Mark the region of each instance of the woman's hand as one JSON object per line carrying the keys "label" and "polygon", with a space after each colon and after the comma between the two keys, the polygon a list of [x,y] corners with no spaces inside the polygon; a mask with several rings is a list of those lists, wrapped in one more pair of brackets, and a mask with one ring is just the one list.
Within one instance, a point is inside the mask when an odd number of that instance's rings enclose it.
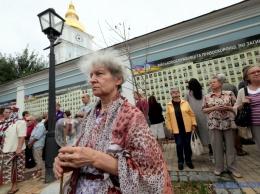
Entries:
{"label": "woman's hand", "polygon": [[33,146],[32,142],[29,142],[27,145],[28,148],[32,148],[32,144]]}
{"label": "woman's hand", "polygon": [[62,174],[68,172],[72,170],[72,168],[68,167],[61,167],[61,165],[60,165],[62,161],[57,157],[56,157],[54,161],[53,167],[53,171],[56,178],[56,179],[60,179],[62,176]]}
{"label": "woman's hand", "polygon": [[78,168],[86,166],[93,166],[96,155],[96,151],[88,147],[64,147],[59,150],[59,153],[57,157],[58,157],[60,161],[60,165],[63,166],[67,167]]}
{"label": "woman's hand", "polygon": [[232,109],[233,111],[232,106],[222,105],[217,105],[213,107],[213,110],[220,111],[232,111]]}
{"label": "woman's hand", "polygon": [[245,103],[250,103],[251,102],[251,98],[248,96],[246,96],[242,101],[243,106]]}
{"label": "woman's hand", "polygon": [[192,127],[192,131],[195,131],[197,128],[194,124]]}
{"label": "woman's hand", "polygon": [[118,176],[118,159],[108,154],[97,151],[92,149],[88,147],[62,147],[59,151],[59,153],[55,160],[53,170],[55,173],[56,178],[60,178],[63,172],[64,171],[68,169],[84,167],[85,166],[89,166],[94,167],[114,175]]}
{"label": "woman's hand", "polygon": [[22,148],[17,148],[16,152],[16,156],[20,156],[22,152]]}
{"label": "woman's hand", "polygon": [[220,111],[220,110],[222,107],[222,105],[214,105],[216,106],[212,106],[212,111]]}
{"label": "woman's hand", "polygon": [[219,105],[218,110],[221,111],[232,111],[232,109],[233,111],[232,106],[223,105]]}

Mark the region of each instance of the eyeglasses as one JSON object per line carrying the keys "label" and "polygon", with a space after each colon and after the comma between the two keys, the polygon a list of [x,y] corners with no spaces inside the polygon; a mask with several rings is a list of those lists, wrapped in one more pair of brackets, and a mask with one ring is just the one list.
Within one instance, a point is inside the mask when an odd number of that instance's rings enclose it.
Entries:
{"label": "eyeglasses", "polygon": [[173,93],[179,93],[179,91],[177,90],[173,91],[171,92]]}
{"label": "eyeglasses", "polygon": [[250,73],[247,74],[251,75],[253,75],[257,74],[255,73],[260,74],[260,70],[256,70],[258,71],[254,71]]}
{"label": "eyeglasses", "polygon": [[5,112],[2,114],[10,114],[12,112]]}
{"label": "eyeglasses", "polygon": [[82,97],[80,98],[84,98],[86,97]]}

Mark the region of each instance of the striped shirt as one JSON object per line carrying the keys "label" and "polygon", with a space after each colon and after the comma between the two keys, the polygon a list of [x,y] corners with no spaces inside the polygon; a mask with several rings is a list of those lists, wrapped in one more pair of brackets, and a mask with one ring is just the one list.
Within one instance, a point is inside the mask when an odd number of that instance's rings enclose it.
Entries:
{"label": "striped shirt", "polygon": [[251,109],[251,124],[254,125],[258,125],[259,127],[260,123],[260,88],[257,89],[259,90],[253,91],[249,89],[248,92],[251,99],[250,107]]}

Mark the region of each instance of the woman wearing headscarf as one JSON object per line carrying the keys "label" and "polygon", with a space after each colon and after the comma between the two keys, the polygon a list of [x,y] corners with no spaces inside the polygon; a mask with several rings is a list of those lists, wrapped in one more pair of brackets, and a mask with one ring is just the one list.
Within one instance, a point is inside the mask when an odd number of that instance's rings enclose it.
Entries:
{"label": "woman wearing headscarf", "polygon": [[173,193],[171,183],[164,159],[160,148],[148,127],[145,116],[139,109],[128,102],[120,93],[122,85],[127,79],[127,70],[122,59],[118,57],[119,55],[116,51],[106,50],[102,50],[94,53],[85,60],[82,61],[81,68],[86,74],[90,75],[90,82],[93,94],[99,98],[92,110],[85,116],[81,126],[81,135],[75,147],[64,147],[59,150],[59,154],[55,159],[53,168],[56,178],[61,178],[63,172],[73,171],[72,175],[65,184],[64,189],[64,193],[74,194],[83,193],[93,194],[96,193],[162,193]]}
{"label": "woman wearing headscarf", "polygon": [[25,120],[18,120],[18,116],[17,112],[14,112],[10,109],[6,108],[4,111],[4,116],[5,120],[1,122],[0,127],[0,181],[0,185],[5,184],[12,183],[12,186],[8,194],[16,193],[19,190],[18,185],[18,181],[22,181],[24,179],[25,161],[25,140],[26,132],[27,128]]}

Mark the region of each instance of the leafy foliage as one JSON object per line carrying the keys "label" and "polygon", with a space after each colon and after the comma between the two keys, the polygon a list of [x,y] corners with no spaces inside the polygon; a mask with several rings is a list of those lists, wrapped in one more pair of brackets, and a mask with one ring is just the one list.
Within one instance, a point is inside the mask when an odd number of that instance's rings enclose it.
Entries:
{"label": "leafy foliage", "polygon": [[3,84],[23,77],[40,71],[48,67],[48,63],[43,58],[43,56],[39,57],[38,53],[35,53],[35,51],[30,52],[29,54],[28,46],[21,52],[23,53],[16,53],[16,56],[14,57],[11,55],[7,56],[4,54],[0,53],[0,84]]}

